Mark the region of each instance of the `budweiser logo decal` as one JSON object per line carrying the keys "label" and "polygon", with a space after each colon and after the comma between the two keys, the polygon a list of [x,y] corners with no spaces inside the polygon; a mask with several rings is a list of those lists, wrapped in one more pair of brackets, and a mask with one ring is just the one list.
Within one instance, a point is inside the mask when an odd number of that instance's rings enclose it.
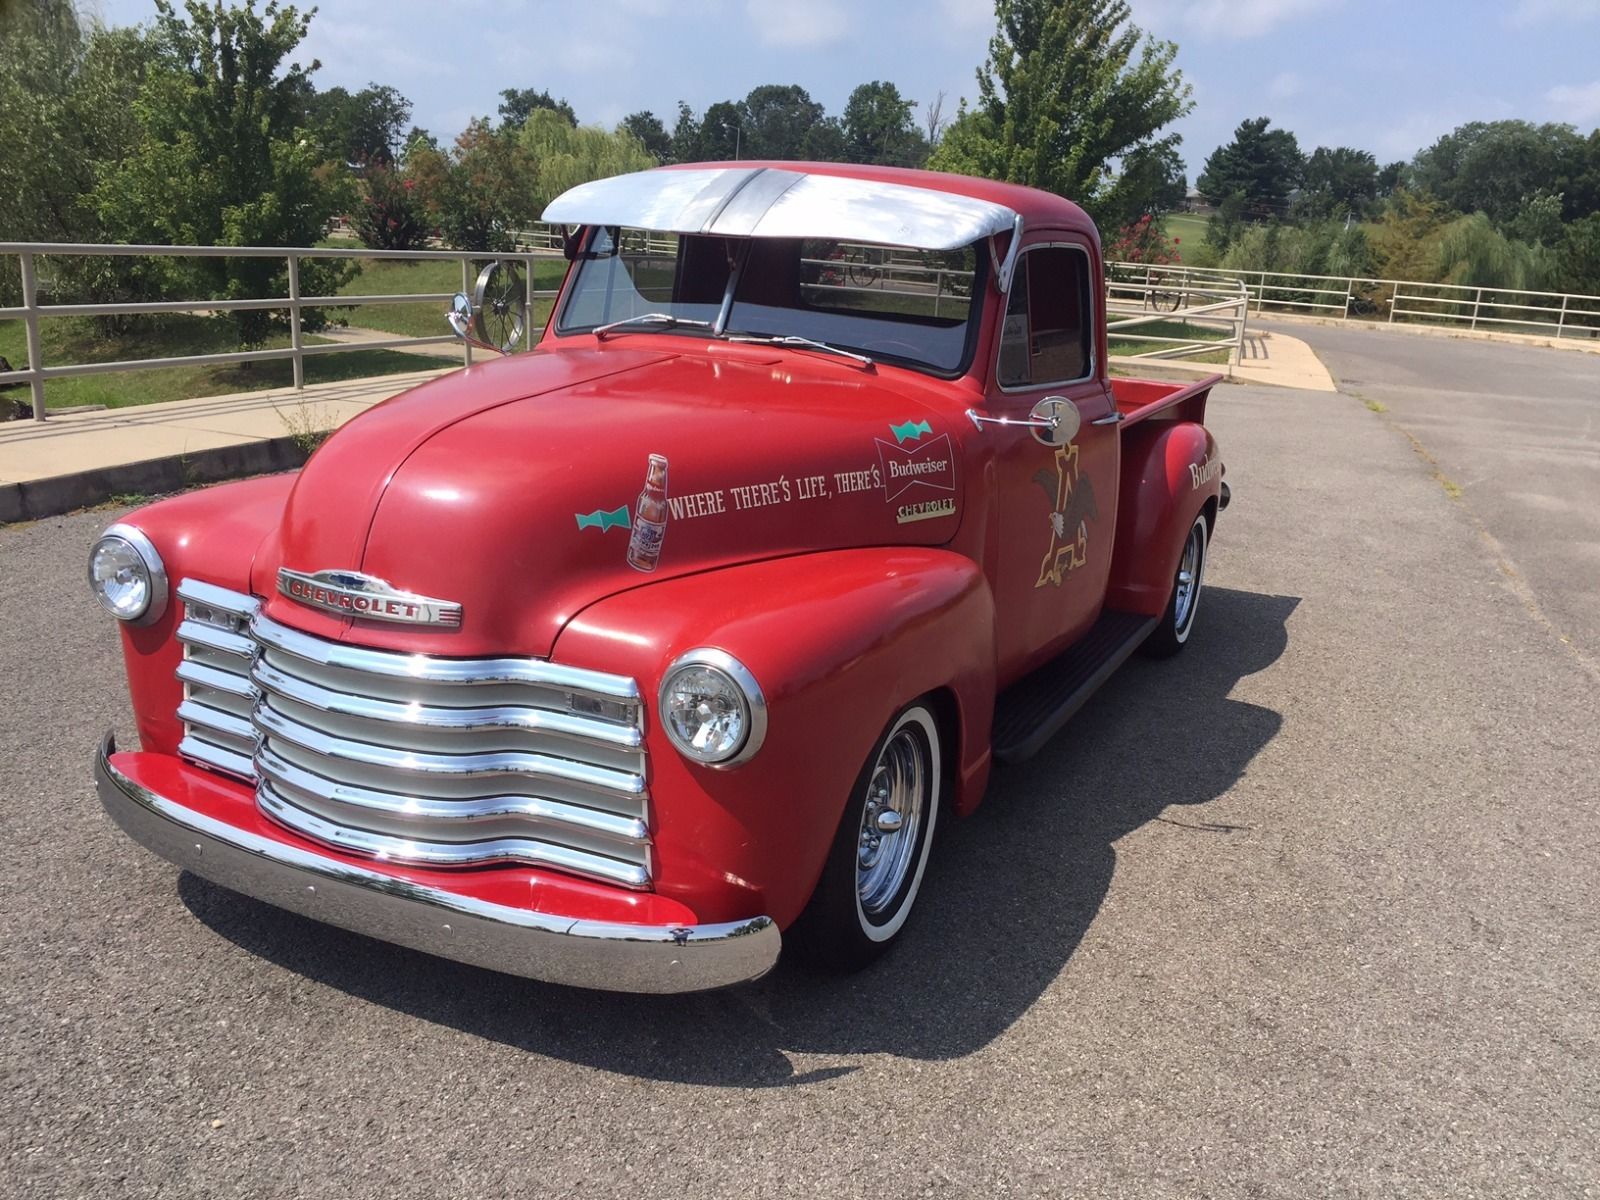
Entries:
{"label": "budweiser logo decal", "polygon": [[461,604],[422,596],[396,589],[384,580],[356,571],[334,570],[306,573],[279,568],[278,586],[281,593],[302,604],[346,616],[400,623],[457,628],[462,623]]}
{"label": "budweiser logo decal", "polygon": [[953,450],[949,434],[910,446],[895,445],[881,439],[874,439],[878,452],[886,501],[892,501],[912,489],[921,488],[939,492],[954,492],[956,488]]}

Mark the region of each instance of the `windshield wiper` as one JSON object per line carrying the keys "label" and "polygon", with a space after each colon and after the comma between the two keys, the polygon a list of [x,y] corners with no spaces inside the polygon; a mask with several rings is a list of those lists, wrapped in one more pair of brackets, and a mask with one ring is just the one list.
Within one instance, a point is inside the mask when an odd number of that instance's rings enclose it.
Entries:
{"label": "windshield wiper", "polygon": [[823,342],[797,335],[761,335],[740,334],[727,336],[726,340],[737,343],[755,344],[808,349],[829,353],[850,359],[866,366],[874,366],[874,360],[869,356]]}
{"label": "windshield wiper", "polygon": [[685,326],[710,329],[713,325],[708,321],[675,316],[671,314],[659,312],[651,312],[623,319],[596,327],[592,331],[596,337],[603,340],[607,334],[636,325],[644,325],[665,328]]}

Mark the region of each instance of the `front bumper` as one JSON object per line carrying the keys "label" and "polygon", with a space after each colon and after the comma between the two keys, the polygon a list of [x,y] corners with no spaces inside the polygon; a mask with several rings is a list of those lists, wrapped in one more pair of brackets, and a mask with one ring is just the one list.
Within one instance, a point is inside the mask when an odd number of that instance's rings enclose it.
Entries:
{"label": "front bumper", "polygon": [[766,915],[739,922],[685,926],[655,926],[583,920],[492,903],[301,849],[236,827],[164,797],[122,772],[111,760],[115,740],[107,732],[95,757],[95,780],[102,805],[131,838],[159,856],[220,885],[317,920],[442,957],[519,976],[578,987],[642,993],[674,993],[709,989],[758,978],[774,966],[782,943],[777,925]]}

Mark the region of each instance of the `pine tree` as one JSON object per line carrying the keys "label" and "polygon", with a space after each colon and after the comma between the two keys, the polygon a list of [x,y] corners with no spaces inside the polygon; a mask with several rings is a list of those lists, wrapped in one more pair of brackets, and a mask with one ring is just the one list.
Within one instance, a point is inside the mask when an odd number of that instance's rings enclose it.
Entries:
{"label": "pine tree", "polygon": [[971,109],[963,105],[930,163],[930,167],[1032,185],[1076,200],[1103,226],[1122,225],[1148,207],[1149,172],[1121,170],[1124,161],[1174,153],[1180,135],[1160,132],[1192,109],[1191,90],[1173,65],[1177,47],[1173,43],[1146,37],[1131,21],[1126,0],[996,0],[997,30],[991,40],[987,64],[978,71],[979,99]]}

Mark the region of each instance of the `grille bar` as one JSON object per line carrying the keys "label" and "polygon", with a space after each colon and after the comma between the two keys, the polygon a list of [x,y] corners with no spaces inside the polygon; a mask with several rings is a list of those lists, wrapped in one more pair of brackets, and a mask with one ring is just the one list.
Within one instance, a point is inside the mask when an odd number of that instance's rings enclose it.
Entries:
{"label": "grille bar", "polygon": [[640,696],[634,680],[523,658],[453,659],[376,650],[313,638],[265,618],[256,598],[186,578],[177,590],[186,607],[177,634],[185,653],[177,672],[185,693],[177,714],[186,728],[178,752],[196,763],[255,783],[260,811],[303,836],[348,852],[439,868],[522,862],[630,888],[649,888],[653,873]]}
{"label": "grille bar", "polygon": [[282,671],[265,661],[258,661],[252,669],[251,679],[263,689],[326,712],[368,719],[444,729],[471,731],[509,729],[552,733],[634,749],[641,747],[643,738],[636,726],[625,727],[582,717],[522,706],[440,707],[398,702],[332,690]]}
{"label": "grille bar", "polygon": [[309,838],[351,852],[428,866],[463,867],[509,862],[560,869],[632,888],[647,887],[650,881],[649,869],[565,846],[524,838],[452,843],[414,841],[371,832],[325,820],[282,799],[268,782],[258,785],[258,806],[269,816]]}

